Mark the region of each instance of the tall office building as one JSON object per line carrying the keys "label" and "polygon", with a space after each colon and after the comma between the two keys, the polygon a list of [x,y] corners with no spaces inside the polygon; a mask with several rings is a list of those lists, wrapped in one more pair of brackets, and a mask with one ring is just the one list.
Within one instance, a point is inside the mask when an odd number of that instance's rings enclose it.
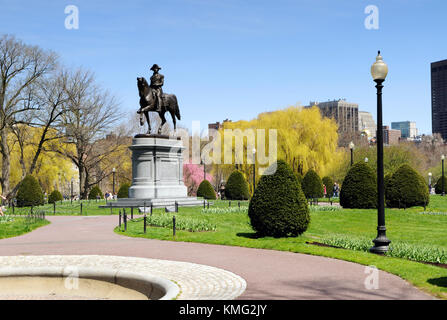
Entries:
{"label": "tall office building", "polygon": [[358,104],[348,102],[344,99],[335,100],[324,102],[310,102],[309,107],[317,106],[320,110],[321,114],[325,117],[334,118],[338,126],[338,133],[345,133],[358,132],[359,128],[359,123]]}
{"label": "tall office building", "polygon": [[432,98],[432,133],[440,133],[443,139],[447,141],[447,60],[440,61],[431,63],[431,76]]}
{"label": "tall office building", "polygon": [[391,128],[395,130],[400,130],[401,132],[401,137],[407,139],[415,139],[418,135],[418,130],[416,127],[416,123],[411,121],[403,121],[401,122],[392,122],[391,124]]}

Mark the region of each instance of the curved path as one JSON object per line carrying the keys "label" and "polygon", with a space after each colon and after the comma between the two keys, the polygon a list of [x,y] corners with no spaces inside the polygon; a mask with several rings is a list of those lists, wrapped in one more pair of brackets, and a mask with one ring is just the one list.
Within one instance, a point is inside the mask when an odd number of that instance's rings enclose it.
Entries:
{"label": "curved path", "polygon": [[379,289],[367,289],[364,284],[368,275],[365,271],[365,266],[340,260],[288,252],[217,245],[164,241],[121,236],[114,233],[113,229],[117,224],[118,216],[81,217],[57,216],[48,218],[51,224],[19,237],[0,240],[0,256],[29,255],[103,255],[137,257],[188,262],[211,266],[229,271],[245,279],[247,287],[239,299],[396,299],[433,299],[432,297],[418,290],[400,278],[385,272],[379,271]]}

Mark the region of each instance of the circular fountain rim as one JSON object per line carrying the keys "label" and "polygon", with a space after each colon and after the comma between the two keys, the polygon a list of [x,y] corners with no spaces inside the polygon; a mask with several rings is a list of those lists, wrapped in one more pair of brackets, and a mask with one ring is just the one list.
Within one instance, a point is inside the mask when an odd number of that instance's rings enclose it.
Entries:
{"label": "circular fountain rim", "polygon": [[143,294],[152,300],[171,300],[176,299],[180,292],[179,286],[173,282],[162,277],[112,269],[102,268],[80,267],[82,266],[56,267],[46,266],[44,267],[21,267],[17,268],[11,267],[6,267],[0,268],[0,278],[29,277],[55,277],[66,278],[73,275],[73,271],[76,270],[76,276],[82,279],[95,280],[107,282],[111,284],[118,285],[139,292]]}

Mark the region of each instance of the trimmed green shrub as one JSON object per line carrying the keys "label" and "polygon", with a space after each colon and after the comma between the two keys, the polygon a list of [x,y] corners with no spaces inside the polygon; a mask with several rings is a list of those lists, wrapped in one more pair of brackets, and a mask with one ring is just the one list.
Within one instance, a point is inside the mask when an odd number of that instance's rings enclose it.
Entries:
{"label": "trimmed green shrub", "polygon": [[334,182],[332,178],[327,176],[325,177],[323,177],[322,182],[326,188],[326,196],[327,198],[331,198],[333,194],[334,190]]}
{"label": "trimmed green shrub", "polygon": [[103,194],[100,188],[96,185],[95,187],[94,185],[90,192],[88,196],[89,199],[96,199],[99,194],[100,199],[101,198],[103,198]]}
{"label": "trimmed green shrub", "polygon": [[[307,228],[310,221],[309,209],[303,192],[296,177],[286,162],[280,160],[267,169],[266,174],[263,175],[258,183],[254,194],[249,204],[248,214],[251,225],[256,232],[261,236],[271,236],[275,237],[296,236],[302,234]],[[273,172],[276,164],[276,170],[273,174]]]}
{"label": "trimmed green shrub", "polygon": [[385,185],[386,204],[389,207],[395,208],[400,207],[407,208],[415,206],[423,206],[428,204],[429,200],[429,193],[428,188],[423,177],[407,164],[403,164],[393,173],[391,177],[387,177]]}
{"label": "trimmed green shrub", "polygon": [[225,198],[232,200],[245,200],[249,199],[249,191],[248,184],[242,172],[236,170],[231,173],[225,186]]}
{"label": "trimmed green shrub", "polygon": [[36,178],[28,174],[22,181],[19,186],[16,198],[18,207],[35,206],[44,205],[44,195],[42,190]]}
{"label": "trimmed green shrub", "polygon": [[198,197],[202,197],[205,199],[216,200],[216,194],[211,184],[208,180],[204,179],[200,184],[197,190],[197,195]]}
{"label": "trimmed green shrub", "polygon": [[323,197],[323,184],[321,179],[315,171],[311,169],[306,174],[303,179],[302,185],[302,189],[304,193],[306,198],[309,199],[319,198]]}
{"label": "trimmed green shrub", "polygon": [[63,199],[62,194],[57,190],[53,190],[55,191],[52,191],[48,198],[48,203],[54,203]]}
{"label": "trimmed green shrub", "polygon": [[[438,194],[442,194],[442,175],[438,180],[435,186],[435,193]],[[444,176],[444,190],[446,194],[447,192],[447,176]]]}
{"label": "trimmed green shrub", "polygon": [[120,187],[117,194],[117,198],[128,198],[128,193],[130,186],[130,184],[129,183],[125,183],[120,186]]}
{"label": "trimmed green shrub", "polygon": [[378,201],[377,180],[375,173],[365,162],[357,162],[351,167],[346,176],[341,187],[340,194],[340,205],[344,208],[357,208],[362,209],[377,208]]}

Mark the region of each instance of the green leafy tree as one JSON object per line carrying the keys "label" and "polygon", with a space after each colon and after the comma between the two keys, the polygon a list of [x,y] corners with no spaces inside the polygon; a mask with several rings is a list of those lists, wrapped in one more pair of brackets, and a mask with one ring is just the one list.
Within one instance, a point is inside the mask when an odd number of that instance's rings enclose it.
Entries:
{"label": "green leafy tree", "polygon": [[361,209],[377,208],[378,201],[377,184],[377,178],[370,166],[363,162],[357,162],[351,167],[346,176],[341,187],[340,196],[340,205],[345,208],[363,208]]}
{"label": "green leafy tree", "polygon": [[44,205],[44,196],[41,187],[38,182],[37,179],[30,175],[27,175],[22,181],[19,186],[16,198],[18,207],[35,206]]}
{"label": "green leafy tree", "polygon": [[249,199],[249,191],[248,184],[242,172],[235,169],[230,175],[225,186],[225,195],[227,199],[234,200],[245,200]]}
{"label": "green leafy tree", "polygon": [[[309,211],[306,199],[297,179],[288,164],[281,160],[277,162],[276,171],[272,174],[266,174],[262,176],[257,186],[249,205],[248,215],[253,228],[260,236],[271,236],[276,237],[295,236],[299,235],[306,231],[310,221]],[[270,168],[266,170],[272,170],[272,166]]]}
{"label": "green leafy tree", "polygon": [[130,184],[129,183],[125,183],[120,186],[120,187],[117,194],[117,198],[128,198],[128,193],[130,186]]}
{"label": "green leafy tree", "polygon": [[57,190],[53,190],[55,191],[52,191],[48,198],[48,203],[54,203],[63,199],[62,194]]}
{"label": "green leafy tree", "polygon": [[423,177],[407,164],[404,164],[395,171],[390,178],[388,175],[385,183],[386,201],[387,206],[396,208],[397,207],[402,207],[406,208],[416,206],[423,206],[428,204],[429,200],[429,195],[428,188]]}
{"label": "green leafy tree", "polygon": [[303,179],[302,186],[303,191],[307,199],[314,199],[323,197],[323,184],[321,179],[318,175],[314,170],[309,170],[306,174]]}
{"label": "green leafy tree", "polygon": [[200,184],[197,191],[197,196],[199,197],[203,197],[204,199],[215,200],[216,200],[216,194],[211,184],[208,180],[203,180]]}

